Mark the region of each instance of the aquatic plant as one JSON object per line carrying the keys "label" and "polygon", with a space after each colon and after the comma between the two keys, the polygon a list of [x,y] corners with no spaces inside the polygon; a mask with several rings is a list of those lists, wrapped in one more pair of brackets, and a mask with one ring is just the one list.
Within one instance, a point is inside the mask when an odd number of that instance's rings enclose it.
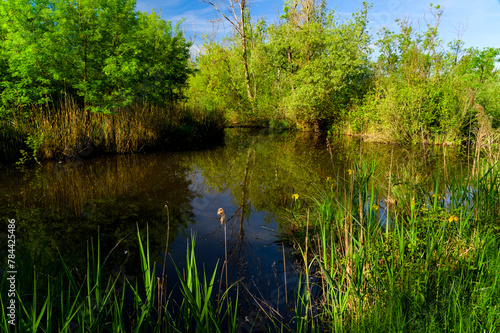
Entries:
{"label": "aquatic plant", "polygon": [[[300,228],[306,227],[306,236],[293,238],[303,262],[302,274],[316,278],[314,284],[320,291],[318,295],[309,294],[316,316],[308,317],[307,328],[312,331],[329,330],[337,332],[410,331],[440,332],[445,331],[475,332],[480,331],[493,332],[500,329],[500,263],[498,217],[499,204],[495,198],[499,184],[498,168],[489,166],[476,176],[449,179],[443,183],[447,189],[446,198],[438,196],[441,179],[435,176],[432,190],[421,196],[410,183],[399,183],[396,187],[407,187],[389,195],[396,195],[396,204],[390,210],[382,205],[381,196],[368,172],[350,172],[347,178],[349,191],[333,191],[330,185],[318,197],[311,199],[312,205],[300,215],[294,210],[290,221]],[[350,170],[365,169],[361,164]]]}
{"label": "aquatic plant", "polygon": [[33,110],[24,116],[15,110],[11,112],[9,118],[0,118],[0,137],[4,137],[4,155],[0,157],[9,160],[19,156],[19,150],[24,150],[22,161],[49,159],[55,158],[60,160],[86,157],[93,153],[100,152],[131,153],[151,149],[176,150],[197,147],[201,148],[220,143],[223,138],[223,128],[225,123],[222,113],[213,111],[185,107],[181,105],[159,106],[144,102],[118,109],[113,114],[96,113],[78,105],[73,99],[67,96],[59,102],[42,108],[33,106]]}
{"label": "aquatic plant", "polygon": [[92,241],[87,250],[86,270],[82,277],[77,268],[61,257],[58,263],[46,263],[42,254],[35,256],[25,247],[17,247],[26,259],[19,263],[17,276],[21,278],[16,286],[16,325],[11,327],[6,316],[7,301],[7,287],[6,274],[2,274],[0,286],[0,332],[55,332],[73,332],[77,330],[81,332],[162,332],[179,331],[202,332],[220,332],[225,331],[236,332],[237,324],[238,303],[230,300],[228,294],[230,288],[226,289],[218,302],[213,295],[216,267],[207,281],[206,274],[202,280],[198,270],[194,251],[196,237],[192,235],[191,244],[187,246],[185,275],[177,268],[184,300],[179,303],[173,303],[169,295],[163,303],[155,297],[161,280],[155,277],[155,271],[149,255],[149,234],[146,230],[146,241],[142,241],[141,232],[137,229],[142,276],[134,284],[124,275],[106,278],[101,260],[102,256],[99,237],[95,245]]}

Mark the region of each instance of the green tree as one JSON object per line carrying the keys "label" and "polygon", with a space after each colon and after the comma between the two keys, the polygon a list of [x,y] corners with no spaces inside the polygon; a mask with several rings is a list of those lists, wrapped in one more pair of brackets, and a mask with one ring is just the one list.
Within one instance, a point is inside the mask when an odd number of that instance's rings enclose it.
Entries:
{"label": "green tree", "polygon": [[[229,117],[247,121],[268,122],[278,120],[291,121],[307,127],[331,123],[344,117],[345,110],[362,99],[370,75],[368,66],[369,44],[370,40],[366,30],[367,5],[350,19],[343,19],[335,15],[334,11],[327,11],[325,1],[300,0],[302,1],[286,1],[280,23],[267,25],[263,18],[254,23],[247,19],[245,25],[246,51],[248,55],[248,74],[251,78],[249,87],[246,72],[238,58],[242,51],[241,33],[236,33],[221,43],[207,41],[195,63],[199,70],[190,82],[190,94],[194,99],[194,104],[204,100],[219,101],[217,105],[229,108]],[[250,88],[254,101],[244,95]]]}
{"label": "green tree", "polygon": [[135,89],[134,94],[137,98],[149,101],[156,104],[169,103],[183,98],[183,91],[186,85],[187,80],[192,71],[189,61],[189,49],[191,42],[186,41],[181,30],[180,25],[182,21],[177,23],[173,28],[171,23],[162,19],[154,10],[151,14],[143,13],[139,13],[138,19],[139,21],[138,30],[135,37],[137,48],[137,58],[138,68],[134,84]]}
{"label": "green tree", "polygon": [[366,3],[360,12],[354,14],[352,19],[343,19],[337,16],[334,11],[328,11],[324,1],[319,3],[308,0],[302,1],[286,1],[281,24],[269,26],[269,42],[265,47],[269,56],[267,60],[275,80],[281,81],[280,101],[286,115],[299,123],[312,123],[316,126],[322,122],[330,123],[343,117],[343,112],[357,99],[362,97],[369,74],[368,65],[369,46],[370,39],[366,31],[366,18],[368,7]]}
{"label": "green tree", "polygon": [[247,46],[248,42],[247,37],[247,27],[250,20],[250,15],[247,9],[247,4],[246,0],[228,0],[226,5],[227,9],[225,10],[221,8],[222,4],[220,1],[210,0],[202,0],[206,3],[212,6],[225,20],[231,24],[236,34],[240,38],[241,58],[244,72],[247,95],[249,100],[253,102],[254,96],[252,95],[249,71]]}
{"label": "green tree", "polygon": [[33,3],[20,0],[12,0],[0,2],[0,17],[2,25],[2,53],[4,57],[2,74],[1,91],[3,105],[17,106],[29,103],[45,103],[49,101],[51,92],[54,88],[51,81],[51,72],[52,64],[50,50],[47,46],[53,43],[51,36],[56,28],[53,19],[54,13],[50,6],[54,6],[49,0],[43,0]]}
{"label": "green tree", "polygon": [[[449,43],[446,51],[438,32],[442,11],[440,7],[431,5],[430,12],[433,19],[428,22],[426,30],[420,31],[413,26],[409,19],[398,20],[399,32],[393,32],[383,28],[379,33],[379,38],[376,44],[381,52],[375,65],[375,75],[374,88],[365,96],[365,103],[358,115],[357,119],[351,119],[352,128],[358,131],[381,133],[388,140],[407,142],[429,141],[443,143],[453,143],[469,137],[477,107],[473,97],[481,92],[485,82],[495,76],[494,64],[499,51],[489,48],[482,50],[464,48],[464,44],[459,40]],[[482,100],[482,104],[488,104],[486,100]]]}
{"label": "green tree", "polygon": [[185,82],[190,72],[189,59],[189,43],[185,39],[178,24],[174,27],[154,12],[150,14],[136,12],[136,0],[38,0],[29,2],[18,0],[5,0],[0,3],[1,35],[2,40],[1,95],[4,104],[13,106],[45,103],[56,100],[61,93],[71,95],[79,103],[96,111],[108,112],[138,102],[170,103],[180,99]]}

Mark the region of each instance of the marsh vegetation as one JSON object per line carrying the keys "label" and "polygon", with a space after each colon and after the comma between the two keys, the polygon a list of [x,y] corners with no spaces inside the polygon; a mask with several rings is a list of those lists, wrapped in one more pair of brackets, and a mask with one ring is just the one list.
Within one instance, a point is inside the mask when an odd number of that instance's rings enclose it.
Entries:
{"label": "marsh vegetation", "polygon": [[[473,144],[490,149],[498,148],[500,116],[500,84],[497,67],[500,50],[493,48],[466,47],[460,39],[445,41],[440,38],[439,28],[443,11],[438,5],[430,6],[425,25],[417,18],[399,18],[397,32],[386,29],[375,32],[369,30],[367,18],[371,7],[366,4],[349,18],[327,8],[325,2],[312,0],[286,1],[278,21],[270,24],[264,18],[254,19],[246,2],[227,1],[238,14],[230,19],[231,32],[219,39],[205,37],[196,55],[190,58],[189,49],[192,45],[182,33],[179,22],[174,25],[154,12],[148,14],[136,10],[135,1],[113,2],[90,0],[76,4],[65,0],[24,2],[19,0],[8,0],[0,5],[1,37],[0,69],[1,85],[0,131],[2,158],[7,160],[63,159],[69,152],[78,150],[82,143],[95,142],[98,151],[120,152],[138,152],[147,148],[176,149],[188,132],[192,140],[180,146],[192,147],[209,142],[219,142],[223,127],[228,124],[329,131],[335,134],[356,135],[372,141],[407,143]],[[205,1],[218,9],[222,19],[230,17],[216,2]]]}
{"label": "marsh vegetation", "polygon": [[[191,329],[201,331],[314,331],[335,330],[372,332],[393,329],[427,331],[494,331],[499,328],[498,253],[499,176],[497,168],[477,163],[459,148],[428,146],[405,147],[364,143],[356,140],[332,140],[305,133],[248,131],[226,129],[226,146],[207,151],[101,157],[71,165],[47,162],[20,170],[2,169],[2,213],[18,221],[19,255],[25,258],[17,268],[26,278],[18,287],[23,324],[18,327],[19,332],[36,325],[40,330],[60,329],[90,331],[163,331]],[[222,206],[226,219],[222,226],[217,213]]]}
{"label": "marsh vegetation", "polygon": [[[439,36],[442,8],[432,5],[424,28],[408,17],[398,21],[399,31],[368,31],[368,3],[350,18],[328,9],[323,0],[286,1],[277,23],[253,18],[245,1],[228,1],[234,10],[233,31],[222,39],[205,38],[197,56],[190,59],[188,42],[178,23],[173,25],[158,14],[137,12],[134,0],[31,1],[11,0],[0,2],[0,151],[1,159],[18,166],[0,164],[0,235],[4,236],[7,219],[17,220],[17,331],[106,332],[322,331],[347,332],[497,332],[500,328],[500,145],[500,102],[499,49],[466,47],[461,40],[445,42]],[[6,248],[0,250],[0,331],[10,332],[7,311]],[[97,152],[119,154],[89,158]]]}

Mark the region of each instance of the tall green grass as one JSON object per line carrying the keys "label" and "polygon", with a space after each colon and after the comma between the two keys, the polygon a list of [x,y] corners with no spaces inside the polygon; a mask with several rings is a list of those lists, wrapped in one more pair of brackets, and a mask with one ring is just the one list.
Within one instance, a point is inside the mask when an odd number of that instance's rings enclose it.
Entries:
{"label": "tall green grass", "polygon": [[43,260],[43,255],[30,257],[30,252],[20,248],[19,258],[23,258],[19,263],[16,283],[16,325],[11,327],[6,316],[7,296],[6,273],[2,277],[0,287],[0,331],[5,332],[186,332],[235,332],[237,327],[238,304],[230,301],[227,289],[217,302],[213,292],[216,267],[208,280],[204,272],[203,280],[198,269],[194,252],[195,244],[195,236],[187,249],[185,275],[177,270],[184,301],[175,303],[171,300],[171,296],[161,297],[160,289],[166,288],[155,275],[154,265],[151,261],[149,251],[149,236],[147,232],[145,243],[137,229],[142,275],[135,283],[130,282],[126,276],[108,277],[103,272],[102,256],[99,238],[96,245],[92,241],[88,248],[86,271],[80,272],[61,257],[58,265],[47,265]]}
{"label": "tall green grass", "polygon": [[[299,253],[304,263],[302,274],[315,277],[315,285],[320,291],[319,295],[311,295],[298,304],[297,314],[308,321],[302,325],[301,331],[364,332],[495,332],[500,330],[500,267],[499,200],[500,172],[497,166],[482,168],[477,175],[470,178],[454,176],[447,180],[435,176],[432,188],[424,189],[417,180],[394,183],[393,188],[377,190],[380,186],[373,167],[361,163],[335,183],[327,179],[325,188],[319,196],[311,200],[308,209],[301,212],[294,211],[291,220]],[[313,317],[303,315],[311,305]],[[347,185],[337,187],[343,180]],[[309,255],[303,256],[304,251],[309,251]]]}
{"label": "tall green grass", "polygon": [[[361,162],[336,179],[326,179],[324,188],[306,204],[301,196],[295,196],[290,217],[293,231],[288,238],[294,241],[301,273],[292,296],[287,299],[287,308],[291,310],[291,317],[263,305],[258,316],[267,318],[265,329],[273,331],[320,332],[497,332],[500,328],[500,200],[500,171],[497,165],[481,165],[475,174],[466,177],[450,171],[449,176],[434,176],[430,186],[422,182],[422,176],[406,170],[388,173],[391,181],[387,187],[380,185],[386,183],[376,171],[375,165]],[[240,326],[238,292],[232,300],[227,290],[217,294],[214,287],[218,267],[208,274],[200,271],[196,262],[194,236],[186,251],[186,267],[177,271],[182,300],[173,301],[162,278],[157,278],[149,251],[149,234],[144,240],[137,229],[142,276],[133,284],[124,275],[108,279],[103,271],[100,241],[88,245],[86,270],[79,272],[74,265],[60,258],[61,266],[44,263],[43,256],[23,252],[18,270],[16,331],[67,332],[78,330],[84,332],[236,332]],[[0,331],[10,330],[6,316],[6,282],[4,274],[0,286]],[[256,332],[264,327],[255,325]]]}

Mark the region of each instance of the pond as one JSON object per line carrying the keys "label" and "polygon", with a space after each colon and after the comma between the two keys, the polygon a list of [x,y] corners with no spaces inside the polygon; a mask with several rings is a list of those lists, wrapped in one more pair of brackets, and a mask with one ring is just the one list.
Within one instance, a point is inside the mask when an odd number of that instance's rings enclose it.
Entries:
{"label": "pond", "polygon": [[[40,166],[20,168],[0,166],[1,237],[7,232],[7,219],[17,219],[17,240],[34,253],[43,253],[44,261],[57,260],[59,253],[77,266],[87,258],[87,249],[100,237],[102,258],[106,258],[103,269],[111,276],[117,276],[119,271],[131,281],[141,274],[137,234],[138,227],[144,238],[148,233],[151,259],[155,262],[157,277],[162,275],[164,261],[170,287],[177,283],[174,262],[181,271],[185,265],[187,243],[195,236],[198,268],[210,274],[218,264],[217,287],[227,281],[219,273],[227,250],[229,283],[240,282],[241,298],[247,301],[247,314],[259,309],[249,305],[260,300],[284,313],[299,272],[292,249],[280,241],[280,233],[288,228],[289,211],[294,203],[293,194],[306,206],[325,187],[327,177],[341,184],[360,159],[376,165],[377,186],[386,190],[389,174],[417,177],[424,186],[437,174],[447,177],[449,172],[468,172],[467,156],[458,148],[435,146],[416,146],[408,147],[367,143],[351,138],[329,139],[316,133],[276,132],[268,130],[226,129],[224,145],[210,150],[89,157],[47,162]],[[217,212],[220,207],[224,210],[227,222],[226,237]],[[177,291],[173,297],[182,297]]]}

